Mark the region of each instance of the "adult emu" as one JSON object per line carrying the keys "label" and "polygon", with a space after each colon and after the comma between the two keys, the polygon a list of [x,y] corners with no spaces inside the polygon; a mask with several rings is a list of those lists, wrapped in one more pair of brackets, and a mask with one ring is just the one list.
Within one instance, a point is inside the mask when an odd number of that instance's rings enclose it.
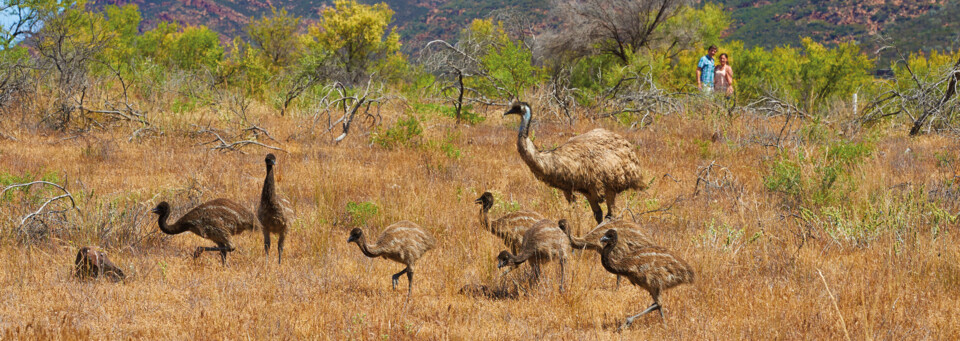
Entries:
{"label": "adult emu", "polygon": [[529,105],[523,102],[514,102],[504,116],[517,114],[521,116],[517,143],[517,147],[521,157],[538,180],[563,192],[568,203],[573,204],[573,192],[584,194],[589,202],[598,225],[604,218],[600,203],[606,200],[608,209],[607,216],[612,217],[615,211],[617,194],[630,189],[645,190],[647,186],[642,178],[639,160],[631,143],[615,133],[599,128],[572,138],[562,145],[552,150],[539,151],[529,137],[532,112]]}
{"label": "adult emu", "polygon": [[170,205],[166,202],[159,203],[151,212],[158,215],[158,223],[160,230],[166,234],[174,235],[189,231],[203,238],[213,241],[218,246],[214,247],[198,247],[192,256],[197,259],[204,251],[220,251],[222,264],[225,265],[227,253],[236,250],[230,240],[230,236],[249,230],[255,230],[259,228],[256,217],[242,206],[228,199],[215,199],[195,207],[185,214],[173,224],[168,224],[167,220],[170,214]]}

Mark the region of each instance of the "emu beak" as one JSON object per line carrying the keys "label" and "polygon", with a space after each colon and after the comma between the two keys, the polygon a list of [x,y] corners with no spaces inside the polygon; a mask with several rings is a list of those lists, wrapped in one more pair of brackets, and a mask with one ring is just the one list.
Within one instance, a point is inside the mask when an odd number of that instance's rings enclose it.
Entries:
{"label": "emu beak", "polygon": [[507,261],[505,260],[500,260],[498,263],[497,267],[498,269],[503,267],[507,265]]}
{"label": "emu beak", "polygon": [[477,204],[482,204],[483,202],[482,203],[482,198],[479,198],[474,201],[476,205]]}
{"label": "emu beak", "polygon": [[159,209],[160,208],[156,207],[152,209],[151,208],[150,212],[155,214],[159,214]]}
{"label": "emu beak", "polygon": [[513,107],[508,111],[503,114],[504,118],[505,117],[512,114],[520,115],[523,113],[521,109],[518,107]]}
{"label": "emu beak", "polygon": [[353,236],[349,236],[347,242],[349,243],[354,242],[357,238]]}
{"label": "emu beak", "polygon": [[608,236],[604,236],[602,237],[601,237],[599,241],[602,243],[605,243],[610,241],[610,238],[606,237]]}
{"label": "emu beak", "polygon": [[276,164],[274,160],[266,160],[266,164],[272,166],[274,166]]}

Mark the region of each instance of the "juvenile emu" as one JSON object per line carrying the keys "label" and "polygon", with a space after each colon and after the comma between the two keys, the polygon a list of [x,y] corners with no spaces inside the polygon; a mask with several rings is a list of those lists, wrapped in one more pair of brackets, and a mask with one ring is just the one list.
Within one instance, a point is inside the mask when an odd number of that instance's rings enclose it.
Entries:
{"label": "juvenile emu", "polygon": [[489,217],[489,210],[493,207],[494,201],[493,195],[489,192],[486,192],[474,202],[481,205],[479,215],[480,225],[502,240],[508,249],[515,254],[518,254],[523,241],[523,236],[528,229],[536,223],[544,219],[539,213],[530,211],[520,211],[509,213],[496,219],[491,221]]}
{"label": "juvenile emu", "polygon": [[257,212],[257,217],[261,225],[264,238],[264,248],[266,256],[269,256],[270,242],[271,233],[278,234],[277,244],[278,254],[278,264],[282,263],[282,255],[287,228],[287,221],[283,213],[283,208],[280,204],[276,194],[274,175],[274,167],[276,164],[276,157],[271,153],[265,157],[266,171],[266,176],[263,185],[260,202]]}
{"label": "juvenile emu", "polygon": [[643,190],[647,187],[641,174],[639,159],[634,151],[634,146],[619,135],[604,129],[599,128],[572,138],[562,145],[550,151],[539,151],[529,137],[532,112],[528,104],[523,102],[514,102],[504,116],[515,114],[521,116],[517,145],[521,157],[538,180],[563,192],[568,203],[573,203],[575,192],[585,195],[590,205],[598,224],[602,222],[604,217],[600,204],[606,199],[608,211],[607,216],[612,217],[614,213],[617,194],[630,189]]}
{"label": "juvenile emu", "polygon": [[222,264],[225,266],[227,252],[233,252],[235,248],[230,240],[230,236],[249,230],[255,230],[259,228],[256,217],[242,206],[228,199],[215,199],[195,207],[185,214],[173,224],[168,225],[167,220],[170,214],[170,205],[166,202],[159,203],[151,212],[157,214],[160,230],[166,234],[173,235],[189,231],[203,238],[213,241],[218,246],[214,247],[198,247],[192,257],[197,258],[205,251],[220,251]]}
{"label": "juvenile emu", "polygon": [[647,309],[636,315],[628,317],[625,322],[618,330],[629,327],[636,318],[655,310],[663,317],[662,307],[659,300],[659,296],[662,292],[678,285],[692,283],[694,279],[694,273],[691,267],[683,260],[661,247],[655,246],[643,247],[632,252],[620,254],[614,251],[619,243],[618,231],[612,229],[605,232],[604,236],[600,239],[604,246],[601,252],[601,261],[604,268],[614,274],[627,277],[630,282],[644,289],[650,294],[654,301]]}
{"label": "juvenile emu", "polygon": [[[607,231],[612,229],[618,232],[619,241],[613,251],[616,258],[623,254],[632,252],[644,247],[655,246],[651,239],[642,232],[638,224],[625,220],[606,221],[595,228],[582,237],[577,237],[573,236],[567,220],[563,219],[559,221],[559,227],[568,236],[572,249],[589,250],[593,250],[598,252],[602,252],[603,244],[599,241]],[[619,289],[621,280],[621,276],[617,275],[616,288]]]}
{"label": "juvenile emu", "polygon": [[539,280],[541,266],[555,259],[559,262],[560,283],[559,288],[560,292],[564,292],[564,270],[566,259],[570,253],[570,244],[563,232],[557,227],[557,222],[547,219],[543,219],[526,231],[519,254],[515,255],[506,250],[502,251],[498,256],[498,269],[507,266],[517,266],[525,262],[529,261],[533,271],[530,281],[531,285]]}
{"label": "juvenile emu", "polygon": [[412,287],[415,262],[427,252],[436,246],[436,239],[413,222],[407,221],[400,221],[386,227],[374,245],[367,245],[363,231],[359,228],[354,228],[350,233],[347,243],[356,243],[364,255],[371,258],[382,257],[406,265],[405,269],[393,275],[392,280],[393,289],[395,290],[401,275],[406,274],[408,279],[408,300],[412,293]]}
{"label": "juvenile emu", "polygon": [[95,250],[90,247],[84,246],[79,249],[75,261],[75,266],[74,275],[79,279],[95,279],[104,276],[112,281],[117,282],[122,280],[126,277],[122,270],[111,261],[104,252]]}

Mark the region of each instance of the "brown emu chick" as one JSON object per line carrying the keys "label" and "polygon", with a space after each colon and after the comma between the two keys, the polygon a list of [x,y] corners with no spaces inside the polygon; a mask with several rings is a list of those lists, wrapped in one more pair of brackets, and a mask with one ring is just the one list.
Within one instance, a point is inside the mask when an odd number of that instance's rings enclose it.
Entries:
{"label": "brown emu chick", "polygon": [[287,221],[283,213],[283,208],[280,204],[276,194],[274,175],[274,167],[276,164],[276,157],[271,153],[265,157],[266,171],[266,177],[263,184],[260,202],[257,212],[257,217],[261,225],[264,238],[264,246],[265,254],[269,257],[270,242],[271,234],[277,234],[278,264],[282,263],[282,255],[287,228]]}
{"label": "brown emu chick", "polygon": [[641,174],[640,163],[633,145],[622,137],[610,131],[599,128],[572,138],[553,150],[539,151],[529,137],[532,111],[527,103],[514,102],[504,116],[514,114],[521,116],[517,145],[520,155],[537,179],[552,187],[563,191],[567,202],[573,204],[573,192],[581,193],[586,196],[598,224],[602,222],[604,217],[600,204],[606,199],[608,211],[607,216],[612,217],[615,211],[616,196],[621,192],[631,189],[644,190],[647,186]]}
{"label": "brown emu chick", "polygon": [[601,254],[601,261],[604,268],[614,274],[627,277],[630,282],[644,289],[650,294],[654,301],[647,309],[636,315],[628,317],[625,322],[618,330],[629,327],[635,319],[654,310],[658,311],[663,319],[663,313],[659,298],[660,294],[664,291],[679,285],[692,283],[694,279],[694,273],[690,265],[664,248],[656,246],[643,247],[632,252],[619,254],[615,250],[620,242],[617,230],[611,229],[606,231],[604,235],[600,240],[604,245]]}
{"label": "brown emu chick", "polygon": [[197,258],[205,251],[219,251],[221,255],[221,261],[224,266],[227,253],[236,250],[230,240],[231,236],[250,230],[255,230],[259,228],[256,217],[244,207],[228,199],[214,199],[192,209],[174,223],[168,225],[167,220],[170,214],[170,205],[166,202],[159,203],[151,212],[157,214],[160,230],[166,234],[174,235],[189,231],[216,244],[216,247],[198,247],[192,257]]}
{"label": "brown emu chick", "polygon": [[528,230],[525,234],[519,254],[515,255],[505,250],[498,255],[498,269],[507,266],[517,266],[525,262],[529,261],[533,271],[530,281],[531,285],[539,280],[541,266],[553,260],[557,260],[559,264],[560,282],[559,291],[564,292],[564,270],[566,259],[570,253],[570,244],[563,232],[559,228],[556,222],[548,219],[543,219]]}
{"label": "brown emu chick", "polygon": [[104,252],[95,250],[86,246],[79,249],[75,261],[75,269],[74,274],[77,278],[82,280],[99,278],[100,276],[104,276],[112,281],[117,282],[122,280],[126,277],[122,270],[111,261]]}
{"label": "brown emu chick", "polygon": [[520,211],[509,213],[496,219],[491,221],[489,217],[489,210],[493,207],[494,201],[493,195],[489,192],[486,192],[474,202],[481,205],[479,215],[480,225],[502,240],[507,248],[514,254],[519,253],[523,240],[523,236],[528,229],[536,223],[544,219],[542,215],[536,212],[528,211]]}
{"label": "brown emu chick", "polygon": [[371,258],[382,257],[406,265],[405,269],[393,275],[392,280],[393,289],[395,290],[401,275],[406,274],[408,279],[408,299],[412,292],[413,278],[415,262],[427,252],[435,247],[437,242],[435,238],[411,221],[399,221],[389,226],[383,231],[374,245],[368,245],[363,231],[359,228],[354,228],[350,233],[347,243],[356,243],[364,255]]}
{"label": "brown emu chick", "polygon": [[[612,251],[617,258],[622,254],[629,253],[644,247],[655,246],[651,239],[640,230],[641,227],[637,224],[626,220],[619,220],[607,221],[599,225],[582,237],[577,237],[573,236],[567,220],[562,218],[559,222],[560,229],[565,232],[573,249],[588,250],[593,250],[598,252],[602,252],[603,245],[600,241],[606,231],[612,229],[618,231],[619,242]],[[617,275],[616,288],[619,289],[621,280],[621,276]]]}

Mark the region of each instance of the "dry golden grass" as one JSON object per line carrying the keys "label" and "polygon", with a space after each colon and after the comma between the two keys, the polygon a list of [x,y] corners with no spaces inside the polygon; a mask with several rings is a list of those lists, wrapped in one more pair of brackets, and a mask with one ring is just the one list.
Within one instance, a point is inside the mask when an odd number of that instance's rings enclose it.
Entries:
{"label": "dry golden grass", "polygon": [[[278,188],[294,210],[282,267],[264,259],[259,231],[234,237],[238,250],[229,255],[227,268],[212,254],[191,260],[193,248],[211,243],[191,234],[162,236],[149,209],[162,200],[171,201],[175,219],[197,203],[220,197],[234,199],[255,210],[264,174],[262,147],[245,147],[242,153],[213,151],[201,144],[210,137],[190,135],[190,123],[236,131],[235,124],[207,112],[157,120],[164,134],[127,141],[132,128],[120,127],[86,133],[80,138],[32,131],[9,124],[0,128],[19,140],[0,140],[0,174],[56,174],[78,198],[80,211],[63,213],[66,223],[51,223],[52,230],[41,240],[27,241],[17,232],[21,216],[39,205],[19,191],[0,202],[0,253],[0,338],[353,339],[530,339],[957,339],[960,335],[960,256],[958,242],[956,193],[935,191],[956,175],[956,161],[945,165],[936,155],[959,150],[957,140],[939,136],[907,138],[900,127],[873,129],[876,151],[851,171],[858,184],[847,201],[833,206],[849,208],[853,230],[868,212],[879,212],[881,226],[864,238],[849,238],[830,231],[843,224],[819,212],[817,221],[798,218],[799,209],[762,185],[771,159],[780,155],[778,149],[750,141],[778,132],[782,121],[688,115],[663,116],[647,128],[632,131],[608,121],[581,121],[572,127],[547,121],[533,127],[539,148],[560,144],[574,134],[602,125],[636,143],[652,187],[643,193],[627,192],[619,201],[625,218],[638,220],[654,240],[685,258],[696,270],[697,282],[664,293],[667,320],[650,313],[620,335],[615,330],[627,315],[637,313],[650,303],[649,294],[626,283],[618,292],[595,252],[576,253],[569,265],[567,292],[558,295],[555,265],[547,268],[540,287],[522,289],[519,297],[501,299],[460,294],[463,286],[509,285],[526,274],[522,268],[498,283],[495,258],[504,244],[479,227],[474,199],[487,189],[497,194],[494,216],[522,206],[555,219],[571,217],[577,231],[588,231],[592,220],[586,201],[579,196],[574,217],[560,193],[535,180],[516,152],[516,120],[502,120],[496,112],[489,113],[487,121],[474,127],[454,127],[448,118],[429,118],[420,146],[388,149],[371,144],[367,129],[359,128],[339,146],[329,142],[335,134],[303,134],[306,117],[277,117],[268,109],[251,114],[274,136],[288,153],[278,152]],[[418,264],[413,296],[407,305],[405,277],[393,291],[388,277],[403,266],[383,259],[369,259],[345,240],[357,221],[346,210],[348,202],[369,202],[380,208],[366,223],[373,234],[397,219],[419,223],[440,241]],[[132,276],[124,283],[78,282],[69,275],[77,246],[100,245]],[[726,167],[724,186],[695,194],[699,169],[713,163]],[[786,142],[785,151],[815,153],[837,136],[830,136],[823,142]],[[448,138],[462,152],[459,159],[449,157],[435,144]],[[402,109],[391,108],[384,122],[394,122]]]}

